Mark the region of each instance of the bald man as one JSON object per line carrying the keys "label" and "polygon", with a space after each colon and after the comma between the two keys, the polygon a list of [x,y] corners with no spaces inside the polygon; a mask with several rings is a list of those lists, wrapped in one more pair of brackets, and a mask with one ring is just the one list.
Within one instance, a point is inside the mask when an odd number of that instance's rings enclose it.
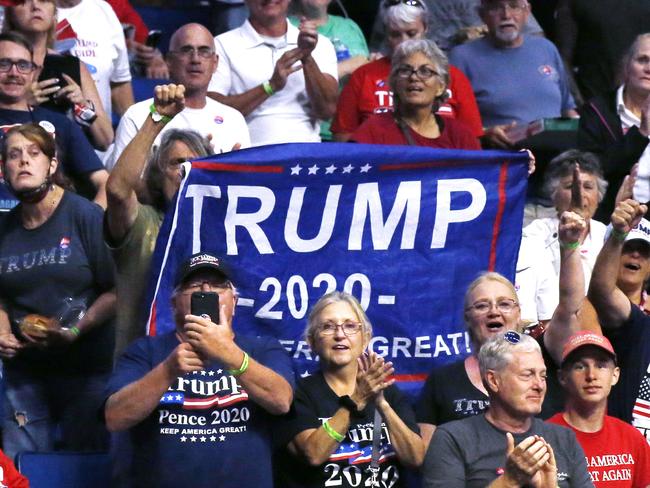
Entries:
{"label": "bald man", "polygon": [[200,24],[190,23],[181,27],[172,35],[166,60],[170,75],[171,83],[185,86],[184,98],[185,108],[171,119],[158,114],[151,99],[140,102],[130,107],[121,120],[117,130],[114,150],[106,165],[108,169],[112,169],[124,149],[143,125],[149,115],[155,123],[165,125],[158,138],[168,129],[191,129],[211,138],[215,153],[228,152],[237,144],[246,147],[250,146],[250,139],[247,125],[241,113],[233,108],[207,97],[208,86],[219,61],[214,49],[214,42],[211,33]]}

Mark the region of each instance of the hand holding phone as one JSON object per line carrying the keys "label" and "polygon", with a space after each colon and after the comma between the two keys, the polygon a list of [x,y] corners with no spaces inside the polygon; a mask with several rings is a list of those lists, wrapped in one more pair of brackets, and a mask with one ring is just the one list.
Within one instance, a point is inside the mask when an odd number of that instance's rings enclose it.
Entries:
{"label": "hand holding phone", "polygon": [[217,325],[219,322],[219,295],[215,292],[206,292],[198,291],[191,294],[191,314],[197,316],[207,318]]}

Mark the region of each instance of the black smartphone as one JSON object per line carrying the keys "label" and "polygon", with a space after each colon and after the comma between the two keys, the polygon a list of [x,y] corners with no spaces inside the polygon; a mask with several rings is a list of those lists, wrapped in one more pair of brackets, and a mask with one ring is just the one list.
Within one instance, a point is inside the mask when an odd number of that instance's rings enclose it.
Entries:
{"label": "black smartphone", "polygon": [[[54,78],[58,78],[58,85],[61,89],[67,85],[67,81],[63,78],[62,73],[70,74],[73,79],[75,78],[75,70],[78,71],[78,66],[74,66],[73,62],[69,56],[57,55],[49,55],[47,62],[40,72],[38,80],[41,81]],[[65,106],[70,105],[67,99],[59,99],[54,97],[54,93],[50,97],[50,103]],[[76,84],[80,84],[80,80],[75,80]]]}
{"label": "black smartphone", "polygon": [[213,323],[219,323],[219,295],[215,292],[204,292],[198,291],[191,294],[191,314],[193,315],[200,316],[207,315]]}
{"label": "black smartphone", "polygon": [[149,31],[145,42],[145,45],[149,47],[156,48],[158,45],[160,41],[162,35],[162,31],[160,30],[155,29]]}

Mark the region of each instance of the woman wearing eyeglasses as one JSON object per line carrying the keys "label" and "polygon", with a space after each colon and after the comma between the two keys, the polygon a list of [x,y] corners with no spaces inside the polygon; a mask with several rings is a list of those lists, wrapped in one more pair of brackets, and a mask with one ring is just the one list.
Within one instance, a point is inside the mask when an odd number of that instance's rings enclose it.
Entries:
{"label": "woman wearing eyeglasses", "polygon": [[[388,80],[391,69],[391,58],[396,48],[405,40],[424,39],[427,32],[428,10],[423,0],[382,0],[380,7],[380,14],[386,30],[386,56],[365,65],[353,72],[348,83],[341,92],[337,106],[337,110],[332,126],[335,140],[342,142],[349,141],[352,135],[364,121],[374,114],[389,113],[393,111],[393,95]],[[456,120],[464,122],[476,137],[482,136],[482,124],[472,88],[466,76],[457,68],[449,66],[448,96],[438,109],[438,114],[446,120]]]}
{"label": "woman wearing eyeglasses", "polygon": [[102,238],[103,211],[100,207],[65,189],[58,178],[54,139],[41,127],[33,123],[11,128],[5,135],[2,148],[2,169],[5,180],[20,202],[0,223],[0,354],[4,367],[6,414],[2,421],[3,449],[12,459],[18,451],[49,451],[55,448],[55,434],[59,428],[60,442],[56,447],[71,450],[101,450],[107,447],[108,434],[97,414],[103,402],[106,379],[111,368],[113,332],[110,322],[115,312],[113,264]]}
{"label": "woman wearing eyeglasses", "polygon": [[[472,354],[465,359],[433,370],[426,382],[416,409],[416,413],[423,439],[427,446],[437,426],[450,421],[463,419],[484,412],[489,406],[488,396],[480,377],[478,365],[478,352],[486,341],[497,334],[510,330],[522,330],[521,312],[515,288],[507,278],[495,272],[486,272],[473,281],[466,291],[464,303],[464,318],[472,346]],[[558,233],[561,244],[560,301],[543,337],[538,339],[551,357],[546,359],[550,371],[554,361],[559,364],[563,345],[568,337],[579,330],[578,314],[584,298],[584,283],[579,246],[579,239],[586,226],[585,218],[573,212],[566,211],[561,215]],[[559,384],[549,383],[543,417],[550,416],[563,408],[562,399],[558,398]]]}
{"label": "woman wearing eyeglasses", "polygon": [[446,57],[431,40],[408,40],[399,45],[394,52],[389,80],[389,84],[393,91],[394,112],[371,115],[352,135],[351,140],[361,143],[421,146],[439,148],[481,150],[480,145],[477,138],[468,127],[461,122],[453,119],[446,119],[437,113],[447,97],[447,86],[449,82],[449,65]]}
{"label": "woman wearing eyeglasses", "polygon": [[289,454],[285,452],[278,467],[278,486],[302,488],[332,486],[353,487],[370,486],[371,474],[368,470],[371,458],[375,411],[381,416],[381,440],[378,445],[379,470],[377,478],[381,486],[399,487],[404,485],[402,469],[406,467],[417,468],[424,458],[424,446],[411,407],[390,378],[394,371],[391,363],[373,353],[365,352],[373,333],[371,325],[357,300],[345,292],[333,292],[322,297],[311,310],[305,334],[306,340],[322,364],[320,371],[302,380],[296,390],[292,410],[280,430],[288,441]]}
{"label": "woman wearing eyeglasses", "polygon": [[32,97],[29,103],[64,113],[69,113],[81,126],[95,149],[106,150],[113,141],[114,134],[111,122],[105,111],[96,86],[85,64],[72,55],[59,55],[52,49],[57,23],[55,0],[25,0],[10,7],[6,7],[3,31],[17,31],[24,35],[32,44],[34,51],[34,61],[39,71],[38,80],[31,85]]}

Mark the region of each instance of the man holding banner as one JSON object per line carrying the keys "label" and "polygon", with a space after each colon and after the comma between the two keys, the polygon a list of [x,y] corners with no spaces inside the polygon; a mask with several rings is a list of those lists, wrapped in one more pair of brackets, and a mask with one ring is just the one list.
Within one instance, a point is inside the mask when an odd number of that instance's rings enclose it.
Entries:
{"label": "man holding banner", "polygon": [[[233,311],[237,301],[237,294],[222,261],[209,253],[197,253],[178,266],[171,303],[177,330],[154,337],[143,338],[134,343],[119,360],[109,384],[105,413],[107,426],[111,431],[130,430],[134,448],[132,475],[136,486],[177,487],[180,480],[193,486],[246,487],[272,487],[269,425],[273,416],[288,412],[292,399],[293,374],[288,356],[276,340],[235,334],[232,327]],[[196,292],[215,292],[218,296],[218,321],[208,314],[190,315],[191,296]]]}

